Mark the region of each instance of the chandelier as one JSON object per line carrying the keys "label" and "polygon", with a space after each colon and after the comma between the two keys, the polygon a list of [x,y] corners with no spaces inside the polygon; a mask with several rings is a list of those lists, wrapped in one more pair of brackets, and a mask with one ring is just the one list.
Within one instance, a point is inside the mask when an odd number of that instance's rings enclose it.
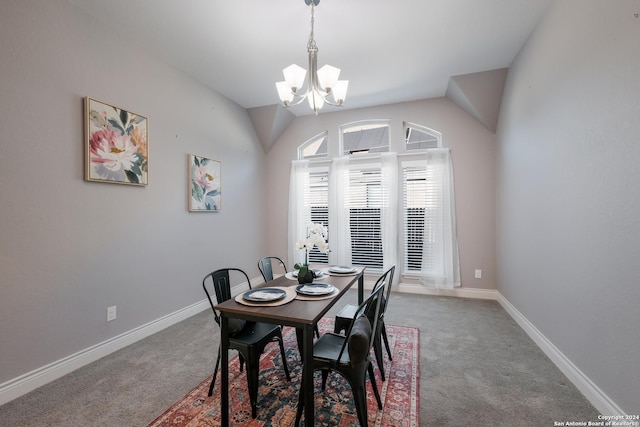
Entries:
{"label": "chandelier", "polygon": [[[314,7],[318,5],[320,0],[305,0],[306,5],[311,5],[311,30],[307,46],[309,58],[309,72],[306,91],[300,94],[300,90],[304,84],[307,71],[294,63],[283,70],[285,81],[277,82],[276,86],[280,100],[285,107],[295,106],[307,99],[310,107],[316,115],[325,103],[335,106],[342,106],[345,98],[348,85],[348,80],[338,80],[341,70],[328,64],[317,70],[317,55],[318,49],[314,37]],[[329,95],[333,96],[333,101],[329,100]]]}

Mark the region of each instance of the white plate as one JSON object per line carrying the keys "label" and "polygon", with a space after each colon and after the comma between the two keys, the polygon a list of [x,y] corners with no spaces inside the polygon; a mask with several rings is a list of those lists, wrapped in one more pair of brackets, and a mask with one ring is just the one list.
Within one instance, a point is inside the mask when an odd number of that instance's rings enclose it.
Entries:
{"label": "white plate", "polygon": [[303,295],[310,296],[322,296],[330,294],[334,292],[336,288],[330,284],[318,282],[303,284],[296,286],[296,292]]}
{"label": "white plate", "polygon": [[286,291],[281,289],[271,288],[261,288],[257,289],[248,291],[243,294],[243,299],[253,302],[273,302],[282,299],[286,296]]}
{"label": "white plate", "polygon": [[329,267],[328,271],[331,273],[342,274],[349,274],[354,273],[358,270],[357,269],[353,267],[343,266],[331,266],[333,267]]}

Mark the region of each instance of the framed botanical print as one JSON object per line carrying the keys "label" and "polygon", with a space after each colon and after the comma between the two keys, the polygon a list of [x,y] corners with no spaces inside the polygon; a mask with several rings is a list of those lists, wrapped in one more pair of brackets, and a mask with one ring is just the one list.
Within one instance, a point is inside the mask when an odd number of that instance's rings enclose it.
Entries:
{"label": "framed botanical print", "polygon": [[146,186],[148,182],[148,121],[146,117],[94,99],[85,97],[85,180],[90,181]]}
{"label": "framed botanical print", "polygon": [[189,154],[188,159],[189,187],[189,203],[188,210],[194,212],[216,212],[220,210],[221,194],[221,165],[219,161],[209,159],[205,157]]}

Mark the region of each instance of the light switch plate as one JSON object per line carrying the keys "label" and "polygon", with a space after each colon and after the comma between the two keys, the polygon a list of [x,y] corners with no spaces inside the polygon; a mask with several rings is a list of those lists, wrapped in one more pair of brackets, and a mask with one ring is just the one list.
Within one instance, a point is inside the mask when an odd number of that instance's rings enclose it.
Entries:
{"label": "light switch plate", "polygon": [[107,322],[112,321],[116,319],[116,306],[112,306],[107,308]]}

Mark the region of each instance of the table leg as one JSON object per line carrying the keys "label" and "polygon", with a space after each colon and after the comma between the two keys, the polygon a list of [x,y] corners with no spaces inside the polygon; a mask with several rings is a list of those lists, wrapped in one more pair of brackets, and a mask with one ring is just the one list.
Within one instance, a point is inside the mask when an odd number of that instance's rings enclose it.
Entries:
{"label": "table leg", "polygon": [[220,375],[221,387],[221,427],[229,427],[229,368],[229,359],[228,352],[229,348],[228,329],[228,318],[225,316],[221,316],[221,371]]}
{"label": "table leg", "polygon": [[358,278],[358,305],[360,305],[364,300],[364,273],[362,272]]}
{"label": "table leg", "polygon": [[314,396],[313,377],[314,373],[313,368],[313,325],[305,325],[303,332],[303,363],[302,382],[304,390],[304,394],[303,398],[304,402],[304,426],[314,426]]}

